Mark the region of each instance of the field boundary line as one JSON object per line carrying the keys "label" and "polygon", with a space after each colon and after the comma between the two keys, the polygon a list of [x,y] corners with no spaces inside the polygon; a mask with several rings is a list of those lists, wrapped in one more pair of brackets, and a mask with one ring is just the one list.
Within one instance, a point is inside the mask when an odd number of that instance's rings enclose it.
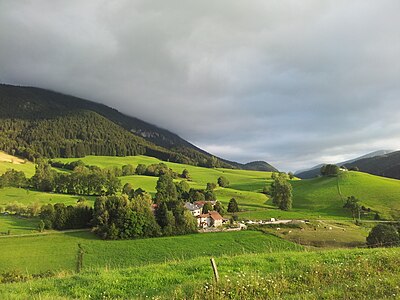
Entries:
{"label": "field boundary line", "polygon": [[40,233],[41,232],[35,233],[20,234],[14,235],[1,235],[0,238],[6,238],[19,237],[38,236],[44,235],[61,234],[69,233],[82,232],[88,232],[91,230],[89,229],[73,229],[73,230],[55,231],[48,232],[44,232]]}

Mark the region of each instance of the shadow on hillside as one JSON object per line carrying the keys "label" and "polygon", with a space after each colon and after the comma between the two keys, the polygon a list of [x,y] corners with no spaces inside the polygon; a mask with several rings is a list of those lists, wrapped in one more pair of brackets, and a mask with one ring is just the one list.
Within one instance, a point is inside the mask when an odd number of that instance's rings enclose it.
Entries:
{"label": "shadow on hillside", "polygon": [[89,230],[87,231],[83,231],[69,232],[65,232],[64,235],[66,236],[83,239],[90,240],[98,240],[100,239],[97,235],[93,233]]}
{"label": "shadow on hillside", "polygon": [[4,234],[8,234],[8,231],[10,231],[10,234],[14,234],[16,230],[17,231],[36,231],[37,227],[38,219],[34,218],[27,218],[19,216],[11,215],[2,215],[0,218],[7,220],[8,225],[7,223],[5,226],[1,226],[0,229],[0,235]]}

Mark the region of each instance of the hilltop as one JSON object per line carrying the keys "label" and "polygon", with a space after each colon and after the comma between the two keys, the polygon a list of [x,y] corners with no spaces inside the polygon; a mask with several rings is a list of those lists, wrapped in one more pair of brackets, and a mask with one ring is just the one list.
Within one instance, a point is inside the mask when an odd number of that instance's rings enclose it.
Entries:
{"label": "hilltop", "polygon": [[344,201],[350,196],[354,196],[360,199],[360,204],[374,211],[378,212],[388,219],[396,219],[400,217],[400,181],[359,172],[348,171],[350,172],[344,172],[337,177],[322,177],[311,179],[292,182],[294,193],[293,205],[294,209],[311,210],[314,212],[318,212],[323,216],[329,215],[334,216],[350,216],[343,208]]}

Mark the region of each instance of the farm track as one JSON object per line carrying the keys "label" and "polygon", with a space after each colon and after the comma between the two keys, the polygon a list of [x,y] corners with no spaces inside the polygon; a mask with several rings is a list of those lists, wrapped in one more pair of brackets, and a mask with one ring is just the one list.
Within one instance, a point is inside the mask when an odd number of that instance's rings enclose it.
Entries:
{"label": "farm track", "polygon": [[37,233],[20,234],[16,235],[6,235],[0,236],[0,238],[10,238],[18,237],[37,236],[45,235],[60,234],[70,233],[81,232],[88,232],[91,230],[89,229],[71,229],[73,230],[56,231]]}

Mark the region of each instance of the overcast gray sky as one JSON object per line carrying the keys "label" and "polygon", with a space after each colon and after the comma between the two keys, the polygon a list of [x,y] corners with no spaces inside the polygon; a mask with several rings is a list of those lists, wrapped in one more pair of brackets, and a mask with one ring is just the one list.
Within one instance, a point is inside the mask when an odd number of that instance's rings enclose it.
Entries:
{"label": "overcast gray sky", "polygon": [[400,0],[334,0],[330,1],[314,0],[253,0],[249,1],[219,0],[174,1],[98,0],[43,0],[29,1],[0,0],[0,82],[42,87],[86,98],[109,105],[123,112],[168,129],[215,155],[238,161],[265,160],[284,170],[294,170],[323,162],[337,162],[379,149],[400,149]]}

